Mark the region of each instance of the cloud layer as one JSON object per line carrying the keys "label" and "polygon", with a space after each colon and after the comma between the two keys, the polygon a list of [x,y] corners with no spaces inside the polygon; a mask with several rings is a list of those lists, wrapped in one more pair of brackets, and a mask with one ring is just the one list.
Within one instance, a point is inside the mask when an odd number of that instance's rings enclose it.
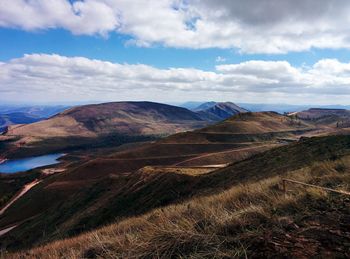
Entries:
{"label": "cloud layer", "polygon": [[350,1],[344,0],[239,0],[139,0],[135,1],[125,0],[88,0],[71,2],[67,0],[13,0],[9,1],[0,1],[0,27],[20,28],[26,30],[39,30],[55,28],[63,28],[70,31],[74,34],[100,35],[105,36],[114,32],[131,36],[129,43],[144,46],[159,44],[172,47],[203,48],[217,47],[222,48],[238,48],[241,52],[254,53],[282,53],[307,50],[311,48],[350,48],[350,33],[348,26],[350,19]]}
{"label": "cloud layer", "polygon": [[331,59],[324,59],[319,61],[311,67],[298,68],[291,66],[287,61],[250,61],[237,64],[218,65],[215,71],[211,72],[187,68],[179,68],[159,69],[146,65],[139,64],[137,65],[121,64],[89,59],[81,57],[66,57],[57,55],[37,54],[32,54],[0,64],[0,84],[1,100],[24,101],[34,100],[39,101],[113,100],[125,100],[130,99],[162,101],[177,101],[215,99],[242,101],[301,103],[310,100],[314,103],[347,103],[350,93],[350,63],[344,63]]}

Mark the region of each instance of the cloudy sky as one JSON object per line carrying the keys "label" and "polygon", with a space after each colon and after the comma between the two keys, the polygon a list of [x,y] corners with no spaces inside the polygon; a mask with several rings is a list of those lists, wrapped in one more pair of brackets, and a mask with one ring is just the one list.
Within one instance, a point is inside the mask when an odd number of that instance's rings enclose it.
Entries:
{"label": "cloudy sky", "polygon": [[203,101],[210,100],[261,103],[320,104],[350,104],[350,1],[344,0],[146,0],[0,0],[0,103],[48,103],[135,100],[146,100],[166,102]]}

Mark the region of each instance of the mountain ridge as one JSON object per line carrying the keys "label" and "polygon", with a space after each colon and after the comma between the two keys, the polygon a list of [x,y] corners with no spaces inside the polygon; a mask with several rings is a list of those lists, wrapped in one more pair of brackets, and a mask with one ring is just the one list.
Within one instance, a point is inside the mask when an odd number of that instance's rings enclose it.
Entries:
{"label": "mountain ridge", "polygon": [[224,120],[230,117],[239,113],[244,113],[249,111],[231,102],[208,102],[200,105],[196,108],[192,110],[196,112],[204,119],[214,121],[219,121]]}
{"label": "mountain ridge", "polygon": [[21,143],[22,149],[29,147],[32,151],[40,148],[42,153],[47,152],[39,146],[48,146],[51,152],[55,152],[67,148],[74,148],[74,146],[94,145],[99,142],[98,138],[105,138],[106,145],[112,139],[118,141],[114,143],[134,141],[129,138],[156,138],[178,132],[200,128],[206,126],[209,122],[203,119],[197,114],[184,108],[163,104],[151,102],[112,102],[107,103],[87,105],[70,108],[47,119],[35,123],[24,125],[15,125],[10,127],[4,137],[12,138],[16,141],[14,145]]}
{"label": "mountain ridge", "polygon": [[9,126],[17,124],[28,124],[36,122],[45,119],[27,113],[21,112],[12,112],[10,113],[0,114],[0,132],[7,129]]}

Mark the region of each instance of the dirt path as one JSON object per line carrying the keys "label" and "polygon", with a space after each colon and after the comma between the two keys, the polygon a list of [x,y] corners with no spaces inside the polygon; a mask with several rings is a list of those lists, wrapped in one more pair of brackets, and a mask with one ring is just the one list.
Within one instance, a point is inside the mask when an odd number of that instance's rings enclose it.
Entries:
{"label": "dirt path", "polygon": [[1,164],[7,161],[7,159],[5,158],[0,158],[0,164]]}
{"label": "dirt path", "polygon": [[209,164],[211,165],[207,165],[189,166],[181,166],[169,165],[171,166],[163,165],[150,166],[157,169],[167,168],[174,169],[208,169],[223,168],[229,165],[230,164]]}
{"label": "dirt path", "polygon": [[0,237],[10,231],[16,227],[18,226],[16,225],[0,230]]}
{"label": "dirt path", "polygon": [[40,183],[41,181],[36,179],[32,182],[25,185],[22,190],[15,195],[8,203],[7,205],[0,210],[0,216],[16,201],[26,193],[32,188],[36,185]]}
{"label": "dirt path", "polygon": [[254,149],[259,149],[264,147],[271,146],[271,144],[267,145],[261,145],[249,147],[243,148],[239,148],[233,149],[217,152],[207,153],[191,158],[177,163],[172,166],[179,166],[182,164],[187,163],[187,162],[196,160],[204,157],[208,157],[214,155],[227,153],[234,152],[248,151]]}

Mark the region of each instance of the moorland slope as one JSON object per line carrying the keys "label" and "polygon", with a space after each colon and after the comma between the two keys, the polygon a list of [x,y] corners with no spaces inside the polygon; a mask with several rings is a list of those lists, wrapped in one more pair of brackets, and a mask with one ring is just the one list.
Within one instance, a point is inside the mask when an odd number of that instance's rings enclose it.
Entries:
{"label": "moorland slope", "polygon": [[[208,124],[208,122],[199,117],[196,113],[183,108],[162,104],[149,102],[117,102],[111,103],[88,105],[72,108],[62,112],[48,119],[39,122],[26,125],[17,125],[10,127],[8,131],[5,135],[9,152],[8,156],[24,156],[29,153],[45,153],[71,150],[77,148],[82,148],[96,146],[118,145],[129,142],[152,139],[178,132],[202,127]],[[22,149],[12,147],[20,145]]]}
{"label": "moorland slope", "polygon": [[[29,247],[65,237],[69,237],[105,224],[118,218],[122,218],[139,215],[155,208],[186,199],[192,195],[208,192],[210,190],[219,191],[221,187],[234,183],[224,177],[234,174],[228,173],[220,173],[214,177],[209,177],[213,172],[230,164],[247,159],[252,156],[273,148],[286,145],[285,138],[296,141],[303,133],[312,131],[314,126],[304,123],[296,123],[285,116],[274,113],[260,113],[254,114],[246,113],[237,115],[221,123],[198,130],[176,134],[152,143],[148,143],[124,150],[109,152],[93,158],[86,156],[91,150],[69,155],[65,159],[65,163],[56,166],[57,169],[65,169],[65,171],[50,175],[43,174],[40,178],[41,182],[12,205],[0,218],[0,230],[20,223],[20,227],[16,227],[0,239],[1,244],[11,249]],[[239,176],[248,175],[243,168]]]}
{"label": "moorland slope", "polygon": [[0,132],[1,132],[7,129],[8,126],[16,124],[27,124],[36,122],[42,120],[42,118],[30,115],[30,114],[18,112],[16,112],[12,113],[0,114]]}
{"label": "moorland slope", "polygon": [[[103,228],[73,238],[55,242],[21,253],[7,255],[11,258],[20,258],[24,256],[60,258],[68,257],[75,258],[210,258],[233,258],[237,257],[262,258],[310,257],[333,258],[348,258],[350,236],[349,227],[349,201],[346,195],[336,194],[315,188],[296,185],[288,185],[287,193],[283,190],[282,179],[286,178],[335,189],[349,191],[350,171],[350,136],[329,136],[312,138],[263,152],[245,160],[236,162],[224,168],[198,176],[178,174],[167,174],[153,175],[148,172],[135,183],[131,197],[124,197],[124,202],[119,203],[120,212],[124,206],[131,206],[135,209],[149,205],[152,195],[159,197],[162,205],[168,204],[169,198],[182,202],[177,204],[155,209],[137,217],[129,217]],[[136,205],[137,197],[143,202]],[[174,191],[178,196],[171,195]]]}

